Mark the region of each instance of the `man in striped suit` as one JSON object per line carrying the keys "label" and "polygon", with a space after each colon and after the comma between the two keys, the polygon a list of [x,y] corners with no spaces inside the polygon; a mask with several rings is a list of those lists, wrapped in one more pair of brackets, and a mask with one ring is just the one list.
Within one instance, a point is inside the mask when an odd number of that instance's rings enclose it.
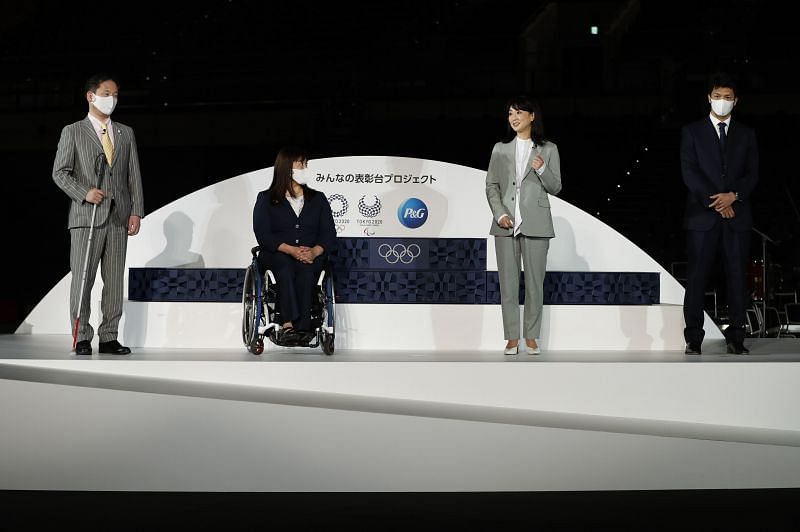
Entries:
{"label": "man in striped suit", "polygon": [[[130,349],[118,343],[118,326],[122,313],[127,237],[138,234],[143,213],[143,196],[136,142],[132,128],[110,119],[118,98],[118,83],[109,75],[95,75],[88,79],[85,86],[85,95],[89,108],[88,117],[67,126],[62,130],[53,169],[53,179],[71,200],[68,222],[71,239],[70,265],[72,274],[70,297],[70,323],[75,324],[80,298],[83,298],[75,353],[79,355],[90,355],[94,330],[89,323],[91,291],[99,265],[104,285],[101,302],[102,320],[98,328],[99,352],[123,355],[130,353]],[[96,209],[91,247],[88,260],[86,280],[83,293],[79,295],[94,204]]]}

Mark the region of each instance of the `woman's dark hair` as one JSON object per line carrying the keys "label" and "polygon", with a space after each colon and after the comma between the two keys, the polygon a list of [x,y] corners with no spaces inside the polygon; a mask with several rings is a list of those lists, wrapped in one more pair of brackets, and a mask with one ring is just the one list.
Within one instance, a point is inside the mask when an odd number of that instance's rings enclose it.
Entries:
{"label": "woman's dark hair", "polygon": [[[540,106],[537,101],[531,99],[526,96],[519,96],[509,100],[506,105],[506,113],[512,109],[529,112],[534,114],[534,118],[531,135],[535,144],[540,145],[546,144],[547,140],[544,136],[543,115]],[[514,138],[515,133],[512,128],[508,124],[508,131],[510,140]]]}
{"label": "woman's dark hair", "polygon": [[112,81],[116,84],[119,89],[120,83],[111,75],[103,73],[93,75],[87,79],[84,85],[84,94],[88,92],[95,92],[103,82],[108,81]]}
{"label": "woman's dark hair", "polygon": [[270,196],[272,204],[276,204],[282,200],[288,192],[290,196],[295,197],[294,191],[292,185],[292,177],[293,163],[299,161],[306,163],[309,159],[308,152],[301,148],[295,147],[284,147],[278,153],[275,160],[272,184],[270,188]]}
{"label": "woman's dark hair", "polygon": [[724,72],[714,72],[708,76],[708,89],[707,94],[711,94],[716,88],[729,88],[733,91],[734,95],[738,97],[738,88],[736,82],[732,76]]}

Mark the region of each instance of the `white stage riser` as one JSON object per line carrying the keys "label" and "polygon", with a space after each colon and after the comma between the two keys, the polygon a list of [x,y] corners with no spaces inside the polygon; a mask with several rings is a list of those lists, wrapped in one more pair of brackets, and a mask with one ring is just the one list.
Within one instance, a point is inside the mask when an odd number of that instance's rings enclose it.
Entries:
{"label": "white stage riser", "polygon": [[0,386],[0,402],[16,406],[0,410],[0,426],[15,428],[0,432],[0,489],[26,490],[223,491],[492,491],[694,489],[800,487],[800,448],[549,428],[221,400],[10,381]]}
{"label": "white stage riser", "polygon": [[[500,305],[389,305],[339,304],[336,308],[336,346],[343,349],[390,350],[499,350],[504,344]],[[682,306],[673,305],[633,306],[590,305],[545,305],[542,322],[541,345],[547,350],[682,350],[684,346]],[[123,343],[136,347],[225,348],[241,345],[241,305],[225,303],[160,303],[127,301],[120,329]],[[39,333],[64,334],[64,328],[54,331],[33,331]],[[267,341],[266,349],[279,349]],[[92,323],[97,324],[99,318],[93,313]]]}
{"label": "white stage riser", "polygon": [[[595,361],[559,362],[550,355],[485,358],[474,352],[475,362],[446,361],[446,357],[423,353],[404,362],[381,362],[381,352],[364,361],[354,361],[345,353],[339,357],[303,356],[295,349],[296,362],[249,355],[240,360],[222,358],[217,361],[144,360],[140,358],[103,360],[89,359],[5,359],[0,362],[0,378],[142,392],[358,410],[376,413],[396,412],[411,415],[438,417],[452,416],[481,421],[530,423],[548,416],[549,427],[585,429],[589,425],[584,418],[595,418],[591,426],[604,431],[622,430],[648,435],[670,435],[725,439],[735,442],[765,441],[776,444],[786,439],[770,439],[770,431],[793,431],[795,444],[800,446],[800,420],[795,405],[800,404],[800,362],[749,362],[732,356],[726,364],[676,356],[671,362],[653,361],[643,357],[642,361],[612,362],[599,351]],[[455,406],[489,411],[471,416],[447,410]],[[747,431],[746,435],[726,437],[732,431]]]}

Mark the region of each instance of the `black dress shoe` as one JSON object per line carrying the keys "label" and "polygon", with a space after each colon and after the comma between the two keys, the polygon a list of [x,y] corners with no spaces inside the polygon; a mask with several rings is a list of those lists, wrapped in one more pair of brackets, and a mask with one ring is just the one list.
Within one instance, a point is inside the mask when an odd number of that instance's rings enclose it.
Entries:
{"label": "black dress shoe", "polygon": [[749,354],[749,350],[743,346],[743,342],[728,342],[727,345],[727,353],[732,354]]}
{"label": "black dress shoe", "polygon": [[685,355],[701,355],[701,343],[697,342],[690,342],[686,344]]}
{"label": "black dress shoe", "polygon": [[304,345],[308,345],[312,341],[316,335],[316,331],[299,331],[299,342]]}
{"label": "black dress shoe", "polygon": [[92,355],[92,348],[90,342],[91,341],[83,340],[77,342],[75,349],[75,354],[81,356]]}
{"label": "black dress shoe", "polygon": [[108,342],[99,342],[99,352],[108,354],[123,355],[129,354],[132,352],[128,347],[121,345],[117,340],[113,340]]}
{"label": "black dress shoe", "polygon": [[292,347],[296,346],[301,337],[300,332],[292,327],[285,327],[279,331],[278,337],[280,345],[283,345],[288,347]]}

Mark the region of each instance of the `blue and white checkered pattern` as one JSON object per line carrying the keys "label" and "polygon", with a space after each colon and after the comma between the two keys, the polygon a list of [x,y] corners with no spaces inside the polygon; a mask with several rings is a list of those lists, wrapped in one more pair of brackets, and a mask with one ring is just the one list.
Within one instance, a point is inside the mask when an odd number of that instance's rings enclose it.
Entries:
{"label": "blue and white checkered pattern", "polygon": [[[335,273],[336,297],[338,303],[389,304],[395,303],[448,304],[500,304],[497,271],[486,271],[486,239],[338,238],[338,252],[331,258]],[[660,280],[658,272],[547,272],[544,284],[544,304],[599,305],[650,305],[660,303]],[[244,269],[217,269],[131,268],[129,275],[129,299],[139,301],[174,301],[241,302]],[[524,302],[524,288],[520,286],[520,303]],[[393,262],[393,253],[404,258]]]}

